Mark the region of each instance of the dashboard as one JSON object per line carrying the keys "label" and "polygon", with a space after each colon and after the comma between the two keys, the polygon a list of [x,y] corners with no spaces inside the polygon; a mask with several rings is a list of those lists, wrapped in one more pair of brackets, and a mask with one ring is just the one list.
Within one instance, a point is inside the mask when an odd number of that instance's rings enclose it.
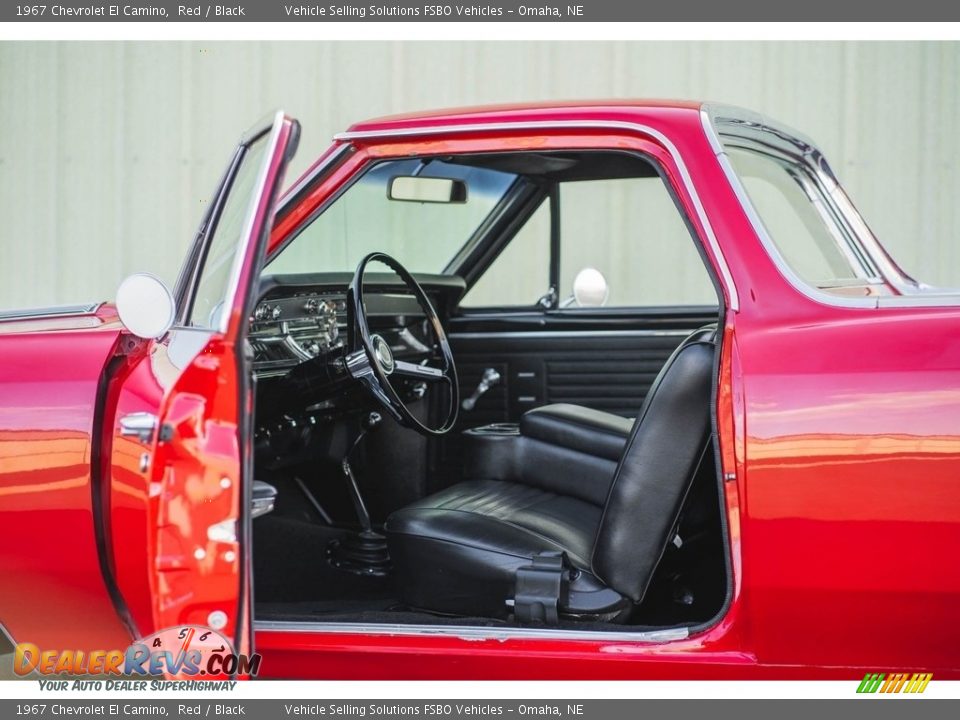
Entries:
{"label": "dashboard", "polygon": [[257,305],[252,318],[248,338],[253,351],[253,371],[258,378],[284,375],[297,365],[343,347],[347,337],[347,316],[345,291],[296,291],[291,294],[277,293],[262,299]]}
{"label": "dashboard", "polygon": [[[316,364],[326,358],[341,357],[349,338],[346,290],[353,275],[348,273],[267,276],[261,279],[260,298],[251,317],[248,337],[253,353],[253,370],[258,380],[285,376],[304,363]],[[384,336],[398,359],[422,359],[434,353],[431,334],[426,326],[425,315],[414,296],[406,292],[398,277],[392,274],[368,273],[364,281],[364,298],[368,321],[372,331]],[[462,278],[446,275],[416,275],[442,320],[448,316],[464,292],[465,286]]]}
{"label": "dashboard", "polygon": [[[346,294],[353,273],[267,276],[261,278],[260,294],[249,322],[248,341],[252,350],[252,368],[257,387],[255,439],[258,456],[270,463],[295,461],[301,451],[306,452],[315,428],[371,407],[373,402],[346,373],[344,359],[348,350],[350,332]],[[398,359],[419,362],[434,356],[433,337],[419,303],[394,274],[367,273],[364,284],[364,299],[369,329],[385,339]],[[464,280],[456,276],[416,275],[442,321],[449,317],[465,290]],[[423,382],[396,378],[393,388],[407,401],[425,397],[427,390]]]}

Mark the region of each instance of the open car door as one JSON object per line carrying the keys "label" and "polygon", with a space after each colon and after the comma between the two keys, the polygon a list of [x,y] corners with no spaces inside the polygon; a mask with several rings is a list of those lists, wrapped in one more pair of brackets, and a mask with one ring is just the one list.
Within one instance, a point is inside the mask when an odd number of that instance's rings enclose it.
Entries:
{"label": "open car door", "polygon": [[142,341],[125,335],[104,400],[105,457],[109,459],[109,477],[100,500],[105,576],[118,611],[134,637],[143,637],[175,627],[209,626],[231,642],[236,653],[252,653],[250,526],[252,471],[250,430],[253,396],[244,340],[282,175],[297,145],[300,125],[280,112],[242,138],[202,223],[176,288],[176,316],[172,329],[159,340]]}

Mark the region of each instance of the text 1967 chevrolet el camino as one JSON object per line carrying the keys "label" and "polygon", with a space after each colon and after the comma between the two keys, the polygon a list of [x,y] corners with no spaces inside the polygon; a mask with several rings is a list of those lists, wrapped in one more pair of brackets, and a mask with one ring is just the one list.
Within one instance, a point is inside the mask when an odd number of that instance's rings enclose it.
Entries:
{"label": "text 1967 chevrolet el camino", "polygon": [[3,314],[0,321],[0,620],[6,643],[87,650],[119,647],[170,627],[204,626],[222,633],[241,653],[261,653],[261,678],[860,678],[865,671],[923,671],[960,678],[960,296],[915,282],[883,251],[811,140],[760,115],[719,105],[621,101],[589,104],[495,107],[386,118],[351,127],[281,198],[279,188],[300,127],[282,113],[242,138],[171,292],[150,275],[134,275],[120,286],[116,303]]}

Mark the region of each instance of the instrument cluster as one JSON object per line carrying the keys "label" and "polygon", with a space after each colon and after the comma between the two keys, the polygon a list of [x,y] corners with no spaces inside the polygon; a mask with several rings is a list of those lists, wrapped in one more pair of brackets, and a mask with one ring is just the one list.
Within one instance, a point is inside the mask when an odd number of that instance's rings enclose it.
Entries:
{"label": "instrument cluster", "polygon": [[256,307],[251,320],[249,339],[254,352],[253,368],[259,378],[283,374],[296,365],[342,346],[346,339],[347,330],[346,303],[344,294],[335,292],[304,292],[285,297],[265,298]]}

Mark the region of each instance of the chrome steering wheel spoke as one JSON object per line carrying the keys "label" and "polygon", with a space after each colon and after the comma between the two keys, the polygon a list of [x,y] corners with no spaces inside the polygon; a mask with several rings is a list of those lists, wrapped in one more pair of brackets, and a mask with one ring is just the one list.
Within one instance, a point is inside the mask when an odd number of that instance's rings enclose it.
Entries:
{"label": "chrome steering wheel spoke", "polygon": [[446,379],[443,370],[426,365],[396,360],[393,372],[395,375],[428,382],[436,382]]}

